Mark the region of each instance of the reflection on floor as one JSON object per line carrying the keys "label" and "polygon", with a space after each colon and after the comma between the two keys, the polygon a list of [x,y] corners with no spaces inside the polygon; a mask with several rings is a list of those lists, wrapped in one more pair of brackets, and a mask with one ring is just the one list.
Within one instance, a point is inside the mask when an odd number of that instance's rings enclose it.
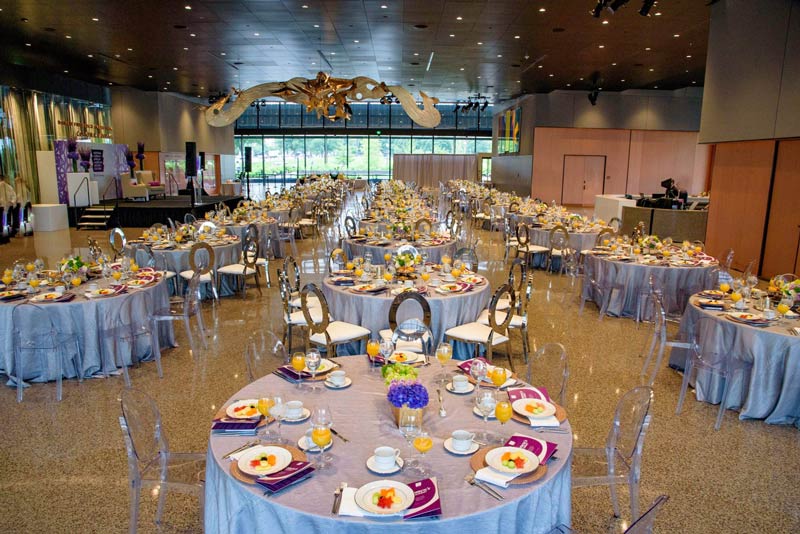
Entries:
{"label": "reflection on floor", "polygon": [[[662,492],[672,497],[658,518],[657,533],[771,533],[800,531],[800,441],[795,428],[770,426],[758,421],[739,421],[735,412],[727,412],[720,432],[712,431],[717,407],[688,398],[681,416],[674,415],[681,375],[662,368],[655,385],[654,417],[645,444],[641,500],[643,508]],[[3,532],[125,532],[128,525],[127,465],[118,420],[121,377],[83,381],[64,381],[64,401],[55,403],[55,384],[36,384],[26,392],[23,404],[16,404],[12,387],[0,387],[0,506]],[[217,307],[204,303],[205,324],[213,327],[208,349],[191,355],[182,328],[175,328],[180,347],[163,352],[164,379],[158,379],[153,362],[130,370],[134,386],[148,391],[158,401],[173,449],[204,451],[208,438],[209,420],[221,404],[247,382],[242,350],[249,334],[268,328],[282,333],[281,304],[276,286],[259,297],[253,289],[246,300],[227,298]],[[575,432],[575,446],[602,446],[619,396],[637,384],[642,360],[638,354],[649,329],[626,319],[597,320],[596,308],[591,305],[579,316],[577,295],[564,278],[537,272],[529,316],[531,346],[557,340],[567,346],[571,370],[567,410]],[[18,258],[41,256],[51,264],[68,252],[86,247],[86,235],[94,235],[104,244],[106,233],[68,231],[16,239],[0,248],[0,268]],[[621,491],[623,519],[613,520],[608,489],[573,489],[573,523],[581,533],[619,532],[628,525],[627,491]],[[200,532],[197,501],[172,494],[167,501],[167,532]],[[481,232],[481,270],[488,275],[494,286],[505,279],[507,269],[499,236]],[[322,241],[304,240],[299,243],[304,282],[320,280]],[[139,519],[140,532],[154,531],[155,494],[151,496]],[[521,350],[516,334],[514,349],[519,366]],[[128,236],[138,235],[140,230],[130,229]]]}

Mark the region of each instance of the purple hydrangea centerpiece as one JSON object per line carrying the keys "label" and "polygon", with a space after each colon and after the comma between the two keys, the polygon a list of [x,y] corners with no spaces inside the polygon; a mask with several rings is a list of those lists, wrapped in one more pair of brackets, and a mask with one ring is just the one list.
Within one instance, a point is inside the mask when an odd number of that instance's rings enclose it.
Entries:
{"label": "purple hydrangea centerpiece", "polygon": [[78,151],[80,159],[80,164],[84,171],[84,172],[88,171],[91,164],[90,159],[91,161],[91,153],[90,149],[86,148],[82,148]]}
{"label": "purple hydrangea centerpiece", "polygon": [[418,381],[406,381],[401,380],[397,381],[393,381],[389,387],[387,398],[394,407],[401,408],[404,404],[413,409],[420,409],[426,407],[429,401],[429,396],[425,387]]}

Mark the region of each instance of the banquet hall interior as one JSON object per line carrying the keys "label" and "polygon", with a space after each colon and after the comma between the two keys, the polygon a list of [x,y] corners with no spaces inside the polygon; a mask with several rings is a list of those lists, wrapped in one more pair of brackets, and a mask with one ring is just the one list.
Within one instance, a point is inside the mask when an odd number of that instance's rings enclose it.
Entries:
{"label": "banquet hall interior", "polygon": [[164,2],[0,0],[0,380],[0,502],[1,532],[349,532],[702,533],[800,533],[800,209],[800,0],[191,0]]}

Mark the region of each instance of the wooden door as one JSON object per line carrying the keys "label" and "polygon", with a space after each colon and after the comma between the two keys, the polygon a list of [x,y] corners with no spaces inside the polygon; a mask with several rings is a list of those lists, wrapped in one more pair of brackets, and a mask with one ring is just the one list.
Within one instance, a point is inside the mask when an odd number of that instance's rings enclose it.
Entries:
{"label": "wooden door", "polygon": [[590,206],[594,205],[595,196],[603,193],[606,157],[604,156],[565,155],[564,159],[561,203],[565,205]]}

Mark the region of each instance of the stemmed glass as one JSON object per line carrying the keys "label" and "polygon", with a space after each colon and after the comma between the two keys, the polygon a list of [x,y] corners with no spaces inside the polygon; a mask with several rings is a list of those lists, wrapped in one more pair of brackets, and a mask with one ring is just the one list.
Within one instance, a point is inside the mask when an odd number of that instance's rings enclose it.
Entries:
{"label": "stemmed glass", "polygon": [[438,377],[438,382],[442,384],[446,383],[449,377],[445,371],[444,365],[452,358],[452,346],[448,343],[442,342],[437,347],[435,355],[441,366],[441,371]]}
{"label": "stemmed glass", "polygon": [[[422,430],[422,414],[421,410],[413,409],[404,406],[400,408],[399,423],[400,430],[407,442],[409,449],[412,449],[415,438],[419,435]],[[420,468],[418,461],[414,459],[410,456],[405,459],[404,469],[410,472],[418,472]]]}
{"label": "stemmed glass", "polygon": [[281,430],[281,425],[285,411],[285,403],[282,395],[274,395],[272,398],[272,404],[269,409],[269,415],[273,417],[276,421],[277,425],[276,431],[274,437],[274,442],[280,444],[284,444],[288,442],[282,437]]}
{"label": "stemmed glass", "polygon": [[381,339],[379,349],[380,347],[380,354],[385,359],[385,363],[389,363],[389,359],[394,352],[394,345],[391,340],[387,339]]}
{"label": "stemmed glass", "polygon": [[323,469],[330,465],[332,457],[323,451],[331,442],[332,437],[330,428],[333,421],[332,413],[327,406],[318,406],[313,409],[311,421],[312,432],[311,433],[311,440],[318,448],[320,454],[314,463],[315,469]]}
{"label": "stemmed glass", "polygon": [[479,435],[479,440],[488,444],[496,441],[496,437],[488,431],[488,416],[495,412],[497,401],[496,393],[494,389],[485,388],[480,390],[475,397],[475,403],[484,420],[484,429]]}
{"label": "stemmed glass", "polygon": [[310,349],[305,356],[305,367],[311,372],[312,376],[310,390],[315,392],[317,389],[315,382],[317,370],[319,369],[321,361],[321,356],[319,351],[315,349]]}
{"label": "stemmed glass", "polygon": [[513,409],[511,403],[507,401],[501,401],[496,404],[495,411],[495,416],[503,427],[507,421],[510,420],[513,414]]}
{"label": "stemmed glass", "polygon": [[369,372],[373,372],[376,366],[374,362],[374,358],[380,353],[380,343],[376,338],[372,338],[367,342],[366,349],[367,353],[370,359],[368,368]]}
{"label": "stemmed glass", "polygon": [[[270,411],[274,403],[273,398],[268,395],[258,399],[257,408],[259,412],[266,420],[270,415]],[[269,443],[273,435],[265,424],[264,431],[260,435],[260,441],[263,443]]]}
{"label": "stemmed glass", "polygon": [[482,385],[482,383],[488,372],[488,367],[486,363],[482,360],[474,359],[470,368],[470,374],[476,382],[476,392],[478,392]]}
{"label": "stemmed glass", "polygon": [[781,314],[782,318],[781,324],[787,324],[786,316],[791,309],[793,302],[793,298],[791,297],[784,296],[779,302],[776,308],[777,313]]}
{"label": "stemmed glass", "polygon": [[415,469],[419,474],[419,476],[427,477],[430,472],[429,467],[424,462],[424,455],[432,448],[433,444],[432,438],[430,436],[427,432],[420,429],[420,430],[414,438],[413,443],[414,448],[420,453],[421,459],[416,464]]}
{"label": "stemmed glass", "polygon": [[291,361],[292,368],[297,372],[299,376],[297,382],[297,389],[302,389],[303,380],[302,377],[302,373],[304,370],[306,365],[305,360],[305,354],[300,351],[293,353]]}

